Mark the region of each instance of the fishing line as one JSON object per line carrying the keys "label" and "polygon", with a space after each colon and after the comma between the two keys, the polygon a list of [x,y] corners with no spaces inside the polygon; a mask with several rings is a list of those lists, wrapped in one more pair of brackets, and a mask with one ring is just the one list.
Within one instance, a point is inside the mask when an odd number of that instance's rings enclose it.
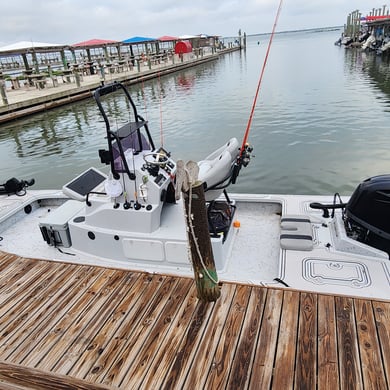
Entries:
{"label": "fishing line", "polygon": [[144,104],[145,120],[148,121],[148,117],[147,104],[145,91],[144,86],[144,79],[142,79],[141,86],[142,95],[143,95]]}
{"label": "fishing line", "polygon": [[249,118],[242,144],[241,149],[241,156],[244,152],[245,148],[249,134],[252,121],[260,89],[265,69],[267,62],[275,31],[281,10],[282,6],[283,0],[280,0],[272,31],[270,37],[266,53],[261,71],[261,72],[257,86],[256,92]]}
{"label": "fishing line", "polygon": [[161,76],[161,72],[158,72],[158,76],[160,93],[160,143],[162,148],[164,144],[163,121],[162,116],[162,91]]}

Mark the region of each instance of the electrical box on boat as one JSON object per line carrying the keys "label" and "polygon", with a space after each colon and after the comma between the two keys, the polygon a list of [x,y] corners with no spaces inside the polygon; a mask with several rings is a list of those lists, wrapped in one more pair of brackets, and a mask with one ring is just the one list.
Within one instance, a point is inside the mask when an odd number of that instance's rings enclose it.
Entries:
{"label": "electrical box on boat", "polygon": [[46,217],[42,219],[39,225],[43,238],[49,245],[56,246],[70,247],[72,245],[68,224],[69,221],[85,207],[85,203],[74,200],[69,200],[55,210],[49,213]]}

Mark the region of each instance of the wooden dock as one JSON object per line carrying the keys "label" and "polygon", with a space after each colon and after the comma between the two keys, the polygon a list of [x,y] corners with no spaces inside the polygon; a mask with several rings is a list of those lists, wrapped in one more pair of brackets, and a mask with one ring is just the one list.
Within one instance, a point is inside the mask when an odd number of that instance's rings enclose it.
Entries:
{"label": "wooden dock", "polygon": [[291,290],[224,283],[221,288],[221,298],[215,303],[203,303],[197,300],[194,282],[190,279],[168,276],[28,259],[0,252],[0,389],[235,389],[388,389],[390,385],[390,302],[303,292]]}
{"label": "wooden dock", "polygon": [[99,74],[84,76],[79,86],[76,85],[75,81],[67,83],[62,83],[54,87],[47,82],[48,86],[42,89],[28,86],[20,89],[7,91],[7,96],[8,104],[4,104],[0,97],[0,124],[4,123],[40,112],[75,102],[82,99],[91,98],[93,91],[104,83],[108,83],[116,81],[131,85],[149,80],[219,59],[221,55],[227,54],[241,49],[238,47],[229,48],[221,50],[215,53],[209,54],[183,62],[158,64],[151,65],[150,67],[144,67],[138,71],[137,68],[131,70],[122,70],[121,72],[106,74],[104,81]]}

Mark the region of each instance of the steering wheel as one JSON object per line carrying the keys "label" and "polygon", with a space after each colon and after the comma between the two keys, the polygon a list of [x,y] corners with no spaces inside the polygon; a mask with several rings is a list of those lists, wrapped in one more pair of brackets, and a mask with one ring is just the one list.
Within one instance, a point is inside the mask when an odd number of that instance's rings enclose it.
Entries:
{"label": "steering wheel", "polygon": [[169,159],[165,154],[158,152],[151,152],[153,153],[148,153],[143,155],[143,158],[146,164],[149,165],[161,167],[165,165],[168,161]]}

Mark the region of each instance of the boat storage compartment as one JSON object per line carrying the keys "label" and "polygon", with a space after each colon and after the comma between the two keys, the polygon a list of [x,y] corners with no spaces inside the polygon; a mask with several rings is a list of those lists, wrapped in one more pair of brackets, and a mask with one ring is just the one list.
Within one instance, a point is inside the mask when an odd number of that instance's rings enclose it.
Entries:
{"label": "boat storage compartment", "polygon": [[71,246],[71,239],[68,226],[68,221],[70,220],[83,209],[86,203],[76,200],[69,200],[42,219],[39,225],[43,238],[49,245],[69,247]]}

